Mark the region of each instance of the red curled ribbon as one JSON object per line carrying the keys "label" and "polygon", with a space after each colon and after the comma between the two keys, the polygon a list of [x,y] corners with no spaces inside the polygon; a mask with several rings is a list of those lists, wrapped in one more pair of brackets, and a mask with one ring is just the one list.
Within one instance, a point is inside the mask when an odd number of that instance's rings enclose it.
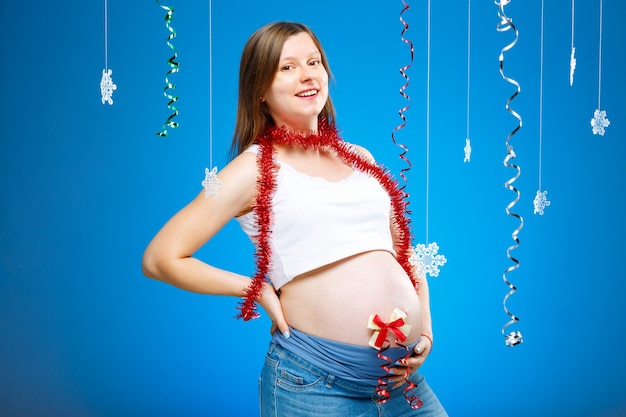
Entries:
{"label": "red curled ribbon", "polygon": [[[417,409],[423,406],[423,402],[419,396],[415,394],[414,389],[418,387],[416,384],[409,380],[410,373],[410,369],[408,366],[405,370],[403,377],[407,385],[403,391],[404,396],[407,402],[412,409]],[[406,362],[413,354],[413,350],[408,347],[397,342],[401,346],[405,348],[407,352],[403,360]]]}
{"label": "red curled ribbon", "polygon": [[386,374],[378,378],[378,384],[376,388],[376,393],[380,397],[376,400],[378,404],[384,404],[390,398],[391,394],[389,389],[390,383],[389,383],[391,359],[383,354],[389,347],[390,343],[384,338],[383,343],[377,353],[378,358],[384,362],[380,366],[385,373]]}

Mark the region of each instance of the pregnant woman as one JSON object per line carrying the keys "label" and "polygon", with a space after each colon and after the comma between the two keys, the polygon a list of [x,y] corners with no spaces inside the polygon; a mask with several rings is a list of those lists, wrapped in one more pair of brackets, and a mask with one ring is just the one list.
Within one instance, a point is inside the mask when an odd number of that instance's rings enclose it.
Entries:
{"label": "pregnant woman", "polygon": [[[309,417],[322,416],[446,416],[446,412],[418,370],[431,351],[433,338],[427,281],[418,277],[410,264],[411,238],[403,193],[367,150],[344,141],[337,133],[334,108],[328,90],[330,71],[323,48],[315,34],[305,25],[279,21],[260,28],[247,40],[240,63],[239,98],[231,162],[218,173],[219,191],[206,198],[202,192],[160,229],[144,253],[143,268],[145,275],[194,292],[242,297],[238,315],[246,321],[258,316],[258,303],[273,321],[272,336],[259,382],[261,416]],[[217,268],[192,256],[209,240],[233,217],[256,246],[256,274],[251,278]],[[367,98],[367,86],[354,93]]]}

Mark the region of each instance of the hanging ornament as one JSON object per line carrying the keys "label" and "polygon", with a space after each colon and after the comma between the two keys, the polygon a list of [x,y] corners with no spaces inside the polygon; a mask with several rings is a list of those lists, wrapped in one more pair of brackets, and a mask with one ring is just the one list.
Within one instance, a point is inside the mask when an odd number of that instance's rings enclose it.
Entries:
{"label": "hanging ornament", "polygon": [[447,260],[444,255],[438,254],[439,248],[436,242],[433,242],[427,245],[421,244],[417,244],[415,248],[415,254],[408,260],[411,264],[417,267],[417,273],[419,277],[424,278],[428,275],[432,277],[438,277],[440,271],[439,267],[444,265]]}
{"label": "hanging ornament", "polygon": [[170,33],[167,39],[167,44],[174,52],[172,57],[168,59],[168,65],[170,68],[166,74],[165,80],[164,95],[168,100],[167,106],[172,112],[163,125],[161,131],[156,133],[158,136],[165,137],[168,135],[168,127],[173,129],[178,127],[180,125],[173,120],[178,114],[178,109],[174,104],[178,101],[178,97],[169,92],[169,90],[173,90],[177,87],[169,81],[171,74],[179,72],[179,63],[176,61],[177,57],[176,49],[171,41],[176,37],[176,32],[172,26],[174,8],[159,4],[159,0],[156,0],[157,4],[167,12],[164,19],[166,27]]}
{"label": "hanging ornament", "polygon": [[470,162],[471,154],[472,150],[471,146],[470,137],[466,138],[464,149],[464,162]]}
{"label": "hanging ornament", "polygon": [[603,136],[605,132],[605,128],[609,126],[610,122],[606,116],[606,111],[601,111],[597,108],[594,112],[594,116],[591,120],[592,130],[593,134],[597,134]]}
{"label": "hanging ornament", "polygon": [[426,172],[425,199],[426,203],[425,212],[425,232],[426,244],[420,243],[416,245],[414,249],[415,253],[410,260],[413,265],[417,266],[418,273],[423,279],[427,274],[434,277],[439,275],[439,266],[442,266],[447,261],[443,255],[437,255],[439,248],[436,242],[429,242],[429,206],[430,172],[430,106],[431,102],[430,95],[431,42],[431,1],[427,0],[427,60],[426,115],[426,148],[425,157]]}
{"label": "hanging ornament", "polygon": [[547,191],[544,191],[538,190],[535,197],[533,201],[534,210],[534,214],[536,214],[543,215],[544,213],[545,208],[551,205],[551,203],[547,198]]}
{"label": "hanging ornament", "polygon": [[102,97],[102,104],[108,103],[109,105],[113,105],[113,101],[112,97],[113,91],[117,89],[117,85],[113,83],[113,81],[111,77],[112,73],[112,69],[106,69],[106,68],[102,70],[102,76],[100,84],[100,88]]}
{"label": "hanging ornament", "polygon": [[601,110],[601,93],[602,59],[602,43],[603,21],[603,2],[600,0],[600,7],[599,44],[598,67],[598,108],[594,111],[594,115],[591,120],[592,132],[594,134],[603,136],[605,132],[605,128],[609,126],[610,122],[607,117],[606,110]]}
{"label": "hanging ornament", "polygon": [[510,103],[516,98],[520,91],[520,83],[504,74],[504,54],[515,46],[518,40],[519,36],[518,30],[509,17],[505,13],[505,6],[509,4],[512,0],[502,0],[496,3],[498,10],[498,16],[500,20],[496,28],[498,32],[504,32],[513,30],[515,36],[513,41],[504,47],[501,51],[499,58],[500,73],[504,80],[513,85],[516,89],[514,93],[507,99],[505,107],[510,114],[517,119],[518,123],[516,127],[508,134],[505,142],[507,151],[506,155],[503,162],[505,167],[514,169],[516,172],[514,176],[505,182],[505,188],[515,193],[515,198],[507,205],[505,210],[507,214],[519,220],[519,226],[512,232],[511,236],[515,243],[507,248],[506,254],[508,259],[514,264],[504,270],[503,275],[503,280],[510,289],[504,297],[503,301],[503,305],[505,313],[510,319],[502,328],[502,332],[506,346],[511,347],[521,344],[523,339],[520,331],[507,331],[508,327],[520,320],[507,308],[507,301],[517,290],[516,286],[511,283],[508,277],[509,273],[519,268],[520,262],[512,256],[512,252],[519,247],[519,240],[518,236],[523,227],[524,222],[522,217],[511,210],[516,205],[520,198],[520,192],[513,185],[520,175],[521,171],[520,166],[511,162],[516,156],[511,140],[516,133],[521,129],[522,123],[522,119],[520,115],[510,107]]}
{"label": "hanging ornament", "polygon": [[470,57],[471,35],[471,0],[468,0],[468,9],[467,32],[467,92],[466,99],[467,97],[466,108],[466,136],[464,150],[464,158],[463,162],[470,163],[471,154],[472,150],[470,136]]}
{"label": "hanging ornament", "polygon": [[206,198],[211,197],[218,198],[218,193],[217,191],[219,187],[223,185],[217,176],[217,167],[212,168],[214,169],[209,170],[209,168],[205,168],[205,178],[201,183],[205,191],[204,195]]}
{"label": "hanging ornament", "polygon": [[205,168],[205,178],[202,182],[202,185],[205,191],[205,198],[211,197],[218,198],[217,190],[222,184],[217,175],[218,168],[213,165],[213,81],[213,50],[212,27],[213,23],[212,14],[212,0],[209,0],[209,82],[209,164],[212,168]]}
{"label": "hanging ornament", "polygon": [[539,103],[539,141],[538,182],[539,182],[537,191],[533,202],[534,208],[534,214],[544,215],[544,209],[550,205],[550,202],[546,199],[547,191],[542,191],[542,167],[543,163],[542,159],[543,137],[543,84],[544,62],[544,0],[542,0],[541,5],[540,45],[540,72]]}
{"label": "hanging ornament", "polygon": [[102,100],[102,104],[108,103],[109,105],[113,105],[113,101],[112,97],[113,91],[117,89],[117,85],[113,83],[112,76],[112,70],[108,68],[108,1],[106,0],[104,2],[104,27],[105,49],[105,67],[102,71],[102,75],[100,83],[101,96]]}

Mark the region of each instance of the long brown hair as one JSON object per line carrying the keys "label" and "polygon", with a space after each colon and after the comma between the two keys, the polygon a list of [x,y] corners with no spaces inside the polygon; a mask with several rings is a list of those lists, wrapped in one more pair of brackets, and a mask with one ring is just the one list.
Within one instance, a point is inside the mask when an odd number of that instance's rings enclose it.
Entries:
{"label": "long brown hair", "polygon": [[[256,141],[260,133],[267,127],[274,125],[269,109],[266,104],[261,98],[271,86],[278,68],[280,57],[285,41],[290,37],[299,33],[305,32],[310,35],[321,54],[322,63],[331,79],[332,75],[323,49],[319,40],[310,28],[302,24],[291,22],[274,22],[266,25],[257,30],[248,40],[243,50],[240,63],[238,105],[235,127],[231,147],[231,156],[235,157]],[[318,118],[320,122],[330,125],[335,124],[335,110],[330,95]]]}

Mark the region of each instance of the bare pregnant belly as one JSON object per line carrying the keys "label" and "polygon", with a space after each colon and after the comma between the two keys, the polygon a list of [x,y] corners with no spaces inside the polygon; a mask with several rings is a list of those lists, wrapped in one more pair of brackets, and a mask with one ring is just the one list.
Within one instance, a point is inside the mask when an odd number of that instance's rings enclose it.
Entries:
{"label": "bare pregnant belly", "polygon": [[[281,287],[281,302],[287,323],[292,327],[309,334],[346,343],[367,346],[374,331],[367,327],[371,315],[377,315],[385,322],[389,322],[395,308],[407,315],[404,321],[411,326],[404,345],[417,341],[422,331],[422,314],[419,299],[408,276],[392,255],[385,251],[372,251],[353,256],[298,277]],[[389,332],[389,340],[392,347],[396,345],[393,333]]]}

